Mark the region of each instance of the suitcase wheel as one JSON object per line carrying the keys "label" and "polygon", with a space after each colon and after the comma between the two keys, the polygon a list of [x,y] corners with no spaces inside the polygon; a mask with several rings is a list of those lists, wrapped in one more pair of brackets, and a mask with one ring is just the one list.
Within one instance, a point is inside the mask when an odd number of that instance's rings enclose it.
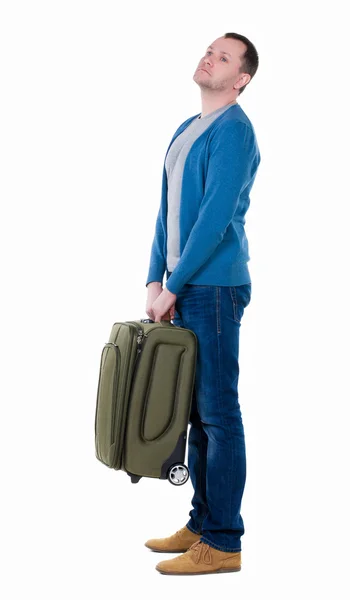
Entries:
{"label": "suitcase wheel", "polygon": [[182,485],[188,480],[189,476],[189,472],[187,467],[182,463],[178,463],[169,468],[167,477],[170,483],[177,486]]}

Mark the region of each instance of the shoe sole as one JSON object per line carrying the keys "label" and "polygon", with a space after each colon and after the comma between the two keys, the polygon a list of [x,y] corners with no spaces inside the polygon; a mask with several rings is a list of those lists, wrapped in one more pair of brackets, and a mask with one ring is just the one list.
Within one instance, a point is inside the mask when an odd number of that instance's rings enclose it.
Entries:
{"label": "shoe sole", "polygon": [[241,570],[241,567],[239,567],[228,569],[222,569],[207,571],[195,572],[191,573],[187,572],[172,572],[164,571],[160,569],[156,566],[155,568],[159,573],[167,575],[197,575],[212,574],[216,574],[232,572],[237,572]]}
{"label": "shoe sole", "polygon": [[190,546],[186,548],[182,549],[170,550],[156,549],[146,545],[145,543],[145,546],[149,549],[154,552],[163,553],[182,553],[187,552],[187,551],[190,547]]}

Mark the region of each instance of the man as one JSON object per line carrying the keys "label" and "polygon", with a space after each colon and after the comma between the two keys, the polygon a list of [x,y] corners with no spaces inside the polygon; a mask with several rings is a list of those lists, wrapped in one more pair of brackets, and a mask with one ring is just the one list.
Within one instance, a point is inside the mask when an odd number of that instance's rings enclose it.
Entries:
{"label": "man", "polygon": [[[178,326],[190,329],[197,335],[198,347],[195,382],[191,410],[188,444],[188,465],[194,492],[189,522],[171,537],[148,540],[145,545],[154,551],[181,552],[176,558],[159,562],[156,569],[163,574],[199,574],[241,570],[241,537],[245,532],[240,510],[246,475],[245,438],[238,396],[239,354],[239,334],[242,316],[251,298],[251,281],[247,263],[250,259],[247,240],[244,229],[245,216],[250,204],[250,193],[260,162],[260,154],[253,126],[237,100],[258,69],[258,54],[252,43],[244,36],[234,33],[227,33],[213,42],[200,60],[193,78],[201,89],[202,113],[186,120],[174,134],[166,154],[163,172],[162,199],[157,219],[146,286],[148,290],[146,313],[155,321],[170,318]],[[161,288],[165,270],[167,274],[166,287]]]}

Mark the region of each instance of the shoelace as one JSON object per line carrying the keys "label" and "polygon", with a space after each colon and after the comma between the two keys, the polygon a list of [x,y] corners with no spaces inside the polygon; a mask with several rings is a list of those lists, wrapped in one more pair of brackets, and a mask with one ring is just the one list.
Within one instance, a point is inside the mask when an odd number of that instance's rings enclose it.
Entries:
{"label": "shoelace", "polygon": [[203,559],[203,563],[210,564],[212,563],[212,555],[210,549],[210,545],[206,544],[200,540],[199,540],[190,546],[189,550],[193,550],[193,558],[197,565],[201,559]]}

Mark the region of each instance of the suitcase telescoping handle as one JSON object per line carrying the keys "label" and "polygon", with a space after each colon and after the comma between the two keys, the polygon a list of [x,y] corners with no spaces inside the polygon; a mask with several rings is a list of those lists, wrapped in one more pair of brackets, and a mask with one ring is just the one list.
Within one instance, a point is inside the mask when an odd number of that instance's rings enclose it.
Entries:
{"label": "suitcase telescoping handle", "polygon": [[[175,325],[169,320],[161,320],[160,323],[162,325],[166,325],[166,326],[170,325],[175,327]],[[141,319],[139,320],[143,323],[154,323],[156,322],[151,319]]]}

